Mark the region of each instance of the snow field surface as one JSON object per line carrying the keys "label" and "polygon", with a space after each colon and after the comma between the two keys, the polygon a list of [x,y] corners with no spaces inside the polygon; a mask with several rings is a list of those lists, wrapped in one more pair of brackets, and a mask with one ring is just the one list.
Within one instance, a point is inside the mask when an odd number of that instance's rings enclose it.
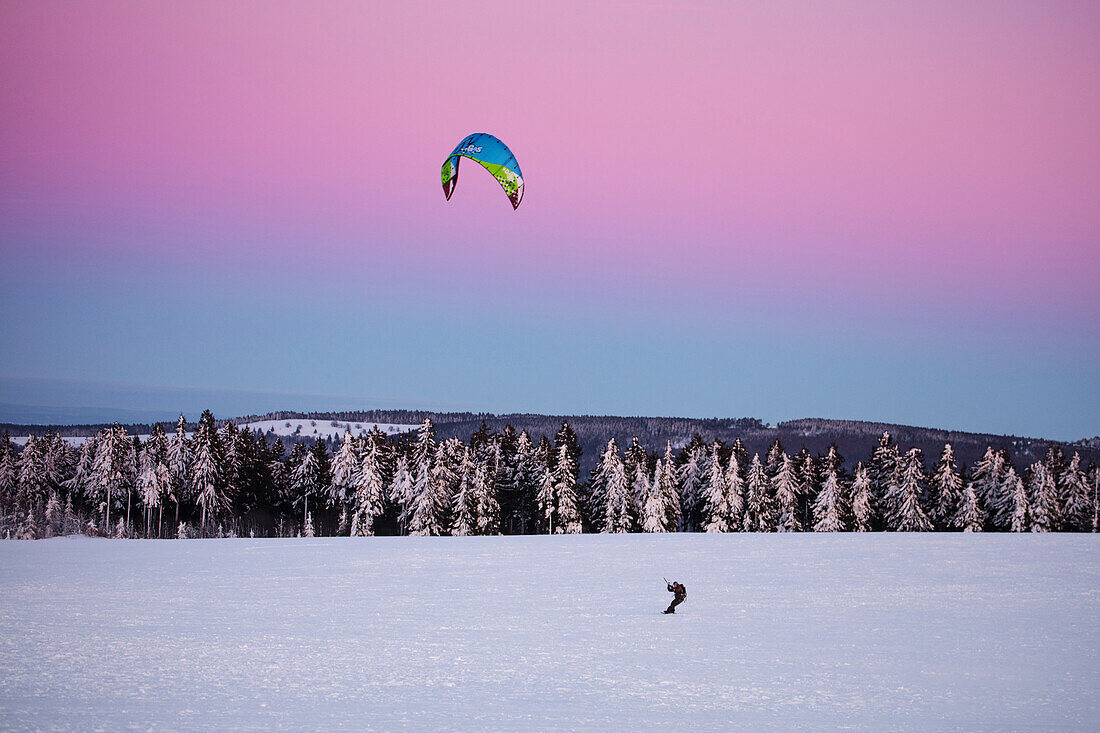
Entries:
{"label": "snow field surface", "polygon": [[[0,545],[0,729],[89,729],[646,730],[667,726],[682,730],[1095,730],[1100,716],[1100,543],[1090,535],[890,534],[605,535],[462,538],[349,538],[157,541],[66,538]],[[660,614],[671,598],[661,576],[685,583],[689,594],[674,616]]]}

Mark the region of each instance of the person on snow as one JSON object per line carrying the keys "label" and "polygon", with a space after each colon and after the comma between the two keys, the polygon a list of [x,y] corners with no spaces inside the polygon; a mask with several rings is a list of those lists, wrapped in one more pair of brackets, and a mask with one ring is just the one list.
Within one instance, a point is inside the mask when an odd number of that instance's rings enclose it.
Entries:
{"label": "person on snow", "polygon": [[671,614],[675,613],[675,607],[684,601],[686,597],[686,588],[683,584],[674,581],[674,582],[668,584],[667,587],[668,591],[674,593],[674,598],[667,609],[663,612],[666,614]]}

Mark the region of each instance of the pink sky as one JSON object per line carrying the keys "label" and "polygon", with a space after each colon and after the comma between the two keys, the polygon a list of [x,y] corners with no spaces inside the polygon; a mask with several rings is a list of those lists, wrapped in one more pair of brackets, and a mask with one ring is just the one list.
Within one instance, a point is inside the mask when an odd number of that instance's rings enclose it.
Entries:
{"label": "pink sky", "polygon": [[[433,297],[448,300],[447,285],[531,288],[605,298],[646,290],[663,306],[696,302],[732,307],[752,298],[882,311],[879,316],[981,309],[1002,327],[1024,314],[1100,318],[1100,83],[1100,5],[1093,2],[860,2],[806,3],[512,2],[492,3],[117,2],[0,4],[0,217],[20,232],[79,232],[44,238],[57,256],[140,253],[153,268],[212,252],[223,265],[281,254],[311,286],[348,282],[348,268],[385,268],[404,282],[433,283]],[[526,198],[515,213],[492,181],[468,167],[451,202],[443,202],[438,167],[457,141],[472,131],[493,132],[515,151],[527,180]],[[40,264],[41,255],[3,243],[5,257]]]}

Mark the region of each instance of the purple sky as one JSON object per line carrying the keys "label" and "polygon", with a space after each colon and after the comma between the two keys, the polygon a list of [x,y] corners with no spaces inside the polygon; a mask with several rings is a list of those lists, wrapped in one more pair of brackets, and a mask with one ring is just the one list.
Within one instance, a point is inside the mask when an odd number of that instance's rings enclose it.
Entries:
{"label": "purple sky", "polygon": [[[0,3],[0,404],[68,404],[72,391],[48,389],[49,380],[165,388],[280,394],[309,408],[305,395],[329,395],[349,408],[382,405],[510,411],[858,418],[1071,439],[1100,433],[1100,10],[1096,3],[527,3]],[[438,168],[458,140],[475,130],[495,133],[513,149],[526,175],[527,195],[516,213],[488,175],[467,167],[451,202],[443,201]],[[290,407],[271,396],[256,399],[255,411]]]}

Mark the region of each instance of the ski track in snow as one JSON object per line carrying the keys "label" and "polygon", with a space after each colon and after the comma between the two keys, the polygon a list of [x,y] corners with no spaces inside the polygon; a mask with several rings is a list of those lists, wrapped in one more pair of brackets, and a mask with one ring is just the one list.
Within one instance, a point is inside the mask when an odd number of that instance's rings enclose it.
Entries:
{"label": "ski track in snow", "polygon": [[[1096,536],[917,534],[679,535],[144,541],[97,540],[77,537],[0,545],[0,729],[224,729],[644,730],[667,726],[685,730],[1094,730],[1100,715],[1100,542]],[[661,576],[685,582],[689,595],[674,616],[660,614],[670,598]]]}

